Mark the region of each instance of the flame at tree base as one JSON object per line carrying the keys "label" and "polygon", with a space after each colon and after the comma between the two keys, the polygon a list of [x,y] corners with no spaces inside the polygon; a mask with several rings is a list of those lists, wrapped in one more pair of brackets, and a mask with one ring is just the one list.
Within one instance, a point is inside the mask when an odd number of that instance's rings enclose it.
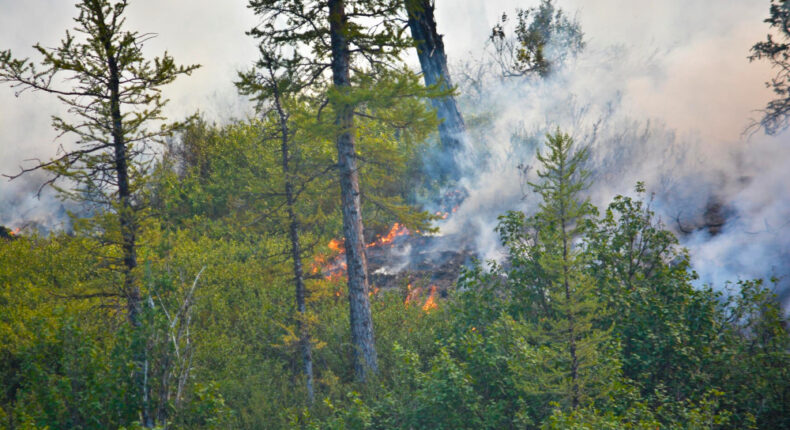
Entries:
{"label": "flame at tree base", "polygon": [[[331,293],[338,298],[342,296],[342,288],[339,284],[347,278],[347,265],[345,255],[344,239],[331,239],[326,246],[330,252],[320,253],[315,256],[309,270],[313,278],[328,283]],[[413,236],[410,230],[400,223],[394,223],[386,235],[380,236],[372,242],[365,245],[367,255],[373,253],[379,260],[397,246],[402,247],[405,243],[409,250],[413,246],[418,246],[426,240],[422,235]],[[438,308],[438,301],[437,292],[441,288],[432,279],[431,284],[413,288],[411,282],[407,287],[404,305],[408,306],[415,304],[426,313]],[[377,294],[381,289],[371,284],[369,293],[371,297]],[[397,286],[390,283],[388,288],[394,288]],[[402,240],[395,240],[404,236],[409,236]],[[374,275],[381,276],[377,271]],[[450,215],[445,212],[444,217]],[[386,287],[378,285],[382,288]]]}

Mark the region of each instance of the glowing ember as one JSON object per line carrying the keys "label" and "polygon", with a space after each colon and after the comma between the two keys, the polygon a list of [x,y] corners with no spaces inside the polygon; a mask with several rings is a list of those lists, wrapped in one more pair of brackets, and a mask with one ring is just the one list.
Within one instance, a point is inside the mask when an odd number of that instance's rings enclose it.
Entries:
{"label": "glowing ember", "polygon": [[424,310],[423,311],[427,312],[438,307],[435,301],[436,290],[437,288],[434,284],[431,288],[429,296],[422,308]]}
{"label": "glowing ember", "polygon": [[12,231],[11,231],[8,233],[12,236],[14,236],[18,235],[21,230],[20,228],[17,228]]}

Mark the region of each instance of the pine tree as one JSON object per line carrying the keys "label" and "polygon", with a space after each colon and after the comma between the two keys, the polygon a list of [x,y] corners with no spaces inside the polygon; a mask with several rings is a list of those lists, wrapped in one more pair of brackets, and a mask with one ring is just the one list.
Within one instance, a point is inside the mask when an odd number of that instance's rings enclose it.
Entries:
{"label": "pine tree", "polygon": [[[14,178],[35,170],[44,170],[53,175],[44,185],[52,185],[67,196],[101,207],[113,220],[102,240],[120,249],[120,258],[111,250],[105,253],[109,266],[121,266],[122,286],[89,293],[84,297],[102,297],[124,300],[128,320],[133,327],[140,327],[141,289],[136,277],[138,238],[142,213],[145,208],[144,183],[151,152],[150,145],[181,127],[180,123],[163,124],[162,110],[168,100],[162,98],[161,87],[172,82],[180,75],[189,75],[200,66],[178,66],[167,53],[151,61],[143,57],[142,46],[153,36],[124,29],[127,0],[82,0],[77,3],[76,35],[67,32],[59,47],[50,49],[37,44],[33,47],[44,57],[40,66],[28,59],[15,59],[9,50],[0,51],[0,82],[8,83],[20,93],[28,90],[39,91],[56,96],[65,104],[73,118],[53,116],[53,126],[60,134],[76,137],[77,149],[64,149],[57,158],[22,169]],[[142,368],[145,360],[142,343],[135,355],[138,367],[138,384],[144,403],[149,397]],[[153,426],[153,419],[144,405],[142,412],[144,425]],[[70,189],[57,186],[56,181],[66,179]]]}
{"label": "pine tree", "polygon": [[538,172],[539,181],[529,185],[543,199],[535,216],[527,217],[521,212],[511,212],[502,217],[498,229],[509,252],[509,261],[514,270],[507,277],[517,280],[510,287],[516,290],[513,296],[527,298],[517,315],[524,324],[525,337],[539,350],[546,370],[537,383],[544,390],[557,393],[573,410],[605,392],[606,378],[613,376],[615,369],[603,354],[611,341],[607,331],[594,327],[604,308],[597,299],[594,288],[595,283],[589,273],[590,253],[586,250],[582,240],[589,228],[597,210],[581,194],[589,185],[589,172],[583,169],[583,164],[588,156],[587,148],[575,150],[570,136],[559,132],[547,136],[546,151],[536,156],[543,166]]}
{"label": "pine tree", "polygon": [[400,122],[396,119],[377,115],[377,109],[399,103],[404,99],[424,97],[425,89],[414,85],[414,75],[401,64],[400,54],[412,44],[403,34],[398,15],[402,6],[401,0],[309,0],[251,0],[249,5],[262,19],[262,24],[248,33],[259,39],[260,46],[289,53],[285,61],[293,72],[290,91],[323,99],[322,106],[326,106],[335,119],[332,127],[338,155],[336,169],[339,176],[345,252],[347,263],[349,308],[355,375],[358,380],[365,381],[370,373],[376,373],[378,368],[369,299],[369,286],[362,215],[361,188],[359,175],[360,164],[357,146],[358,121],[363,118],[389,122]]}

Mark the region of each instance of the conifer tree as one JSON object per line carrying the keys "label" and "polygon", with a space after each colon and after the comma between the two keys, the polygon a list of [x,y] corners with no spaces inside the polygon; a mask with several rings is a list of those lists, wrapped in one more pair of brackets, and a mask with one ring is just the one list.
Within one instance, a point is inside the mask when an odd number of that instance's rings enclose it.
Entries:
{"label": "conifer tree", "polygon": [[[44,170],[52,174],[47,183],[70,197],[100,207],[114,221],[106,227],[102,240],[112,246],[104,255],[110,267],[120,267],[122,285],[88,293],[79,297],[101,297],[124,301],[128,322],[139,329],[142,298],[140,284],[136,278],[138,238],[140,231],[141,215],[145,208],[143,186],[148,165],[152,158],[151,144],[167,136],[180,127],[179,123],[163,124],[162,110],[168,100],[162,98],[161,87],[172,82],[180,75],[189,75],[200,66],[178,66],[168,53],[151,61],[143,57],[142,46],[152,35],[126,30],[124,13],[128,5],[128,0],[81,0],[76,5],[78,12],[74,34],[68,32],[58,48],[46,48],[37,43],[34,47],[43,58],[39,65],[28,59],[15,59],[10,51],[0,51],[0,82],[8,83],[20,93],[28,90],[39,91],[55,96],[67,106],[69,117],[53,116],[53,127],[62,135],[74,136],[77,145],[73,150],[62,146],[58,157],[22,169],[14,178],[35,170]],[[146,403],[150,397],[146,379],[144,343],[139,341],[134,355],[138,367],[136,378],[143,404],[141,413],[144,425],[153,426],[154,422]],[[67,181],[66,188],[56,184],[61,178]]]}
{"label": "conifer tree", "polygon": [[529,185],[542,199],[538,212],[528,219],[522,212],[510,212],[502,218],[498,230],[509,253],[509,258],[515,273],[508,275],[518,280],[514,288],[524,290],[513,295],[531,298],[522,304],[521,318],[525,322],[526,336],[540,351],[549,369],[540,384],[559,395],[574,409],[587,400],[599,396],[614,370],[602,353],[608,345],[609,339],[608,331],[593,327],[604,308],[597,300],[594,289],[595,283],[587,270],[591,258],[581,241],[589,228],[597,209],[581,196],[589,184],[589,173],[582,166],[589,154],[586,148],[575,150],[571,136],[558,132],[547,136],[546,151],[537,155],[543,169],[537,172],[539,181]]}
{"label": "conifer tree", "polygon": [[289,74],[292,70],[280,62],[282,57],[261,47],[261,57],[256,64],[256,69],[240,74],[240,80],[237,85],[242,94],[252,95],[259,102],[259,106],[265,116],[270,116],[275,125],[275,135],[279,137],[280,147],[281,174],[283,178],[282,191],[284,195],[288,222],[288,232],[295,290],[296,308],[299,315],[297,319],[298,332],[308,404],[314,401],[314,382],[311,338],[306,321],[307,310],[306,305],[307,291],[305,281],[301,233],[301,224],[296,207],[299,193],[297,189],[301,184],[303,188],[306,183],[298,184],[298,173],[294,168],[294,132],[290,116],[286,104],[290,101],[286,98],[290,93],[288,88],[294,80]]}
{"label": "conifer tree", "polygon": [[[143,45],[153,35],[125,30],[123,14],[129,1],[83,0],[77,3],[76,35],[68,32],[58,48],[46,48],[37,43],[34,47],[43,57],[40,66],[28,59],[15,59],[9,50],[0,51],[0,82],[8,83],[20,93],[29,90],[44,92],[55,96],[65,104],[71,117],[53,116],[53,127],[62,135],[75,136],[77,149],[61,149],[61,154],[54,159],[24,168],[12,178],[37,170],[45,170],[52,175],[45,185],[52,185],[72,198],[99,205],[115,214],[118,222],[124,283],[120,293],[103,292],[106,296],[117,295],[125,299],[128,319],[134,325],[139,324],[140,290],[135,278],[137,237],[139,228],[139,213],[143,206],[142,187],[151,145],[180,127],[180,123],[162,124],[162,110],[168,100],[162,98],[161,87],[172,82],[180,75],[191,74],[199,65],[178,66],[167,53],[153,61],[145,59],[142,52]],[[67,178],[72,189],[58,187],[56,181]]]}
{"label": "conifer tree", "polygon": [[369,286],[363,224],[357,141],[357,117],[387,121],[393,120],[365,111],[365,106],[383,106],[403,99],[426,96],[424,88],[414,85],[414,76],[401,63],[400,54],[412,44],[403,34],[398,15],[402,6],[401,0],[250,0],[249,6],[262,18],[262,24],[248,32],[263,46],[288,53],[287,62],[294,78],[289,90],[324,99],[323,103],[334,117],[333,132],[338,154],[336,169],[340,184],[344,242],[347,265],[349,308],[355,375],[358,380],[364,381],[378,369],[369,299]]}

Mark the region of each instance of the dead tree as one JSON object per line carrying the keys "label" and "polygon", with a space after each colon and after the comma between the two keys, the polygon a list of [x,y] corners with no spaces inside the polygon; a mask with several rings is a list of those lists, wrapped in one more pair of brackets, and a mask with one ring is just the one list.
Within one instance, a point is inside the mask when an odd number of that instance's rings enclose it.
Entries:
{"label": "dead tree", "polygon": [[445,174],[455,174],[456,167],[453,158],[456,152],[461,148],[466,137],[466,127],[454,97],[450,92],[454,89],[447,64],[447,58],[442,38],[438,33],[434,15],[435,6],[431,0],[404,0],[408,18],[408,24],[415,43],[426,86],[436,86],[448,95],[430,99],[440,120],[439,133],[442,146],[446,152],[449,162],[444,166]]}

